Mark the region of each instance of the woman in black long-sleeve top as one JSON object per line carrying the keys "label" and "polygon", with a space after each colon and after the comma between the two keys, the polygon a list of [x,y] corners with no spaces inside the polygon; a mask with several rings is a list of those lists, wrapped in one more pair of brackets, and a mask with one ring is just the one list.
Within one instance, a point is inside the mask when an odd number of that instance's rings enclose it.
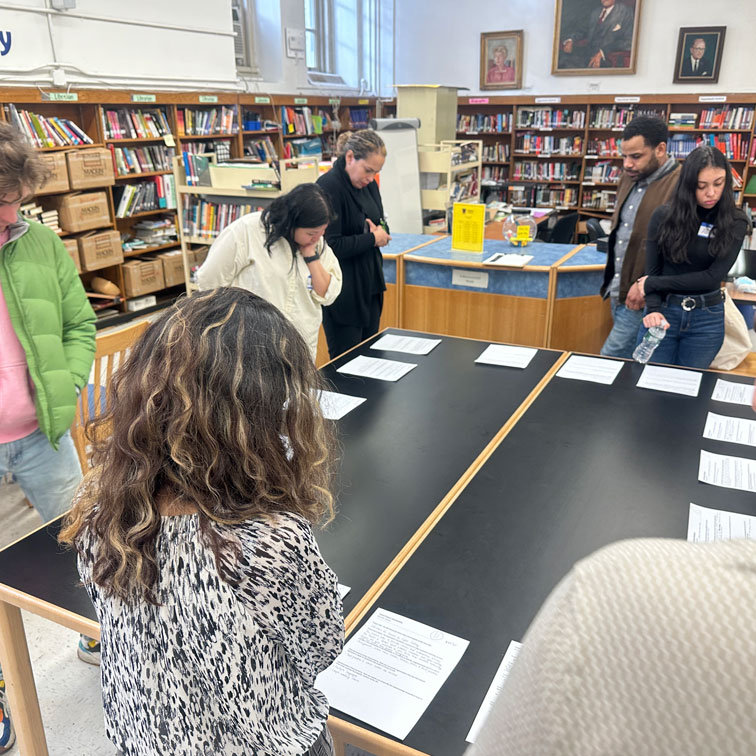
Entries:
{"label": "woman in black long-sleeve top", "polygon": [[385,145],[379,135],[370,129],[357,132],[348,132],[339,138],[339,150],[342,154],[328,173],[320,177],[317,182],[328,196],[336,216],[326,230],[325,238],[338,259],[343,275],[342,293],[333,304],[323,308],[323,325],[331,359],[378,332],[385,288],[380,248],[390,241],[379,189],[374,180],[383,166],[386,154]]}
{"label": "woman in black long-sleeve top", "polygon": [[734,205],[731,168],[723,154],[713,147],[702,146],[695,149],[684,161],[676,190],[669,204],[656,208],[648,227],[646,275],[638,281],[646,300],[646,312],[639,335],[640,340],[648,327],[661,326],[667,329],[665,337],[654,352],[653,362],[701,368],[708,367],[720,349],[724,338],[724,295],[721,286],[737,257],[749,225],[746,215]]}

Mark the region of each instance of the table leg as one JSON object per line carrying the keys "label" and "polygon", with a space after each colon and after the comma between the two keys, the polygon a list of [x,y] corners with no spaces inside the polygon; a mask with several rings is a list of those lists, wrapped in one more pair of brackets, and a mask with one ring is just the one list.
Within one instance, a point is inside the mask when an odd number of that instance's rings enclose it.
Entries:
{"label": "table leg", "polygon": [[0,657],[9,703],[12,721],[16,731],[19,753],[25,756],[48,756],[47,746],[22,618],[20,609],[11,604],[0,601]]}

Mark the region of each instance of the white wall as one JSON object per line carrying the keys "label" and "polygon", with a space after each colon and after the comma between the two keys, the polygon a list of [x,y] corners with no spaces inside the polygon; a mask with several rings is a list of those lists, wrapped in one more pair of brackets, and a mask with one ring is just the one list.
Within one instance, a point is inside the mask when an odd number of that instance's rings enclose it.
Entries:
{"label": "white wall", "polygon": [[[126,3],[113,0],[77,0],[75,10],[52,14],[52,43],[46,15],[12,8],[45,9],[45,0],[16,0],[7,4],[0,2],[0,31],[12,33],[11,50],[0,58],[0,85],[50,85],[53,64],[65,64],[66,82],[74,86],[163,89],[223,89],[264,93],[353,94],[359,93],[359,69],[355,56],[359,42],[338,46],[337,53],[344,77],[354,90],[332,90],[313,87],[308,83],[305,59],[286,57],[285,28],[304,29],[304,8],[302,0],[256,0],[258,19],[256,39],[260,76],[238,77],[234,63],[230,0],[130,0]],[[383,48],[391,55],[391,24],[393,0],[379,0],[384,21]],[[85,19],[81,16],[95,16],[159,24],[162,29]],[[342,23],[355,25],[354,13],[349,14],[350,0],[342,0]],[[377,91],[377,81],[371,89]]]}
{"label": "white wall", "polygon": [[[467,0],[462,7],[458,0],[434,0],[431,12],[428,0],[396,0],[396,84],[439,84],[469,87],[471,95],[479,93],[480,33],[524,29],[524,74],[522,90],[487,90],[488,95],[529,94],[751,92],[756,91],[752,62],[756,21],[756,3],[752,0],[642,0],[636,75],[551,76],[555,0]],[[684,26],[727,26],[719,84],[672,84],[679,27]]]}

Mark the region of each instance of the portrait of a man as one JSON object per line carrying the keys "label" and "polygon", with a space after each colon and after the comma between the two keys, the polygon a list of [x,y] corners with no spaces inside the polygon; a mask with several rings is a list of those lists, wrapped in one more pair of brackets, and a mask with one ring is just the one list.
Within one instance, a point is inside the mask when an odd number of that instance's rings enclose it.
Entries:
{"label": "portrait of a man", "polygon": [[557,0],[554,46],[552,73],[561,74],[631,73],[635,71],[635,58],[640,0]]}
{"label": "portrait of a man", "polygon": [[697,27],[695,28],[681,28],[678,43],[674,81],[680,83],[691,81],[715,83],[718,79],[726,27]]}
{"label": "portrait of a man", "polygon": [[481,60],[480,89],[512,89],[521,87],[522,77],[522,30],[517,31],[485,33],[481,34]]}

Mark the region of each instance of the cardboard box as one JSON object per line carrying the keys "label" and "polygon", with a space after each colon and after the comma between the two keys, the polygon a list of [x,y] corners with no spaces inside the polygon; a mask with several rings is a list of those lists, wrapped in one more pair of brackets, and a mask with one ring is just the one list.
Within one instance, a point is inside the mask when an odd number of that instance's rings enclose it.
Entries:
{"label": "cardboard box", "polygon": [[112,156],[109,150],[104,148],[94,148],[66,152],[66,156],[68,172],[68,177],[71,189],[85,189],[95,187],[109,186],[115,184],[115,175]]}
{"label": "cardboard box", "polygon": [[87,193],[75,193],[52,197],[45,200],[59,211],[59,224],[62,230],[69,232],[78,232],[112,225],[111,221],[107,196],[105,192],[91,192]]}
{"label": "cardboard box", "polygon": [[70,238],[61,240],[67,251],[75,263],[78,272],[82,273],[78,244],[78,240],[74,238]]}
{"label": "cardboard box", "polygon": [[189,255],[190,269],[193,267],[198,267],[202,265],[207,257],[209,250],[209,246],[203,246],[192,250],[191,250]]}
{"label": "cardboard box", "polygon": [[42,153],[38,156],[50,171],[50,175],[47,181],[40,187],[39,192],[46,193],[68,191],[70,187],[69,182],[66,158],[64,152],[58,152],[54,153]]}
{"label": "cardboard box", "polygon": [[165,286],[167,287],[179,285],[185,283],[185,276],[183,264],[183,257],[180,250],[163,253],[156,256],[162,261]]}
{"label": "cardboard box", "polygon": [[125,293],[127,297],[139,296],[165,288],[165,282],[162,261],[158,259],[141,258],[125,262],[122,267],[124,277]]}
{"label": "cardboard box", "polygon": [[78,248],[82,268],[86,271],[91,271],[117,264],[123,262],[123,253],[118,232],[113,230],[99,232],[91,232],[78,238]]}

